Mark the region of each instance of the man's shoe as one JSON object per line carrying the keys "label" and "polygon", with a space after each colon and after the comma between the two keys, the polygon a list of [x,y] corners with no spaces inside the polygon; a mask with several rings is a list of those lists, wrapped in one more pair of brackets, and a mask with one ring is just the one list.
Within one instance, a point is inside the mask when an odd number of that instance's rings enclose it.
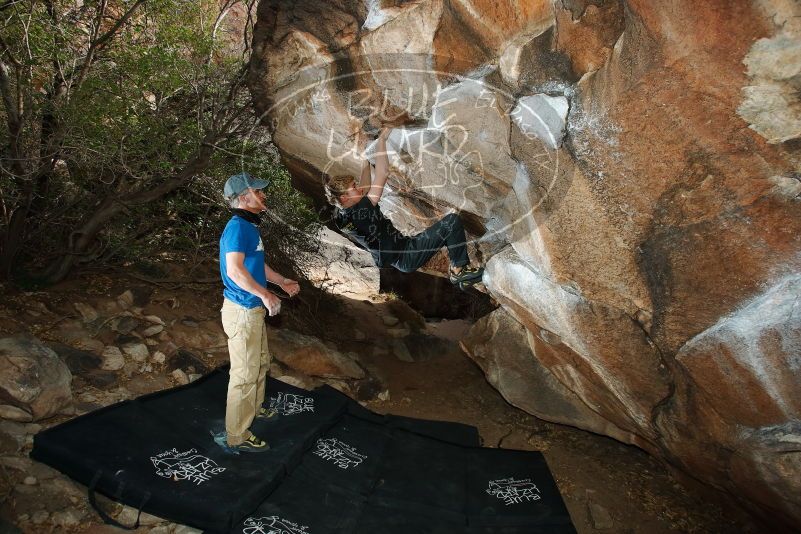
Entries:
{"label": "man's shoe", "polygon": [[228,446],[232,451],[241,452],[264,452],[270,450],[269,444],[264,440],[260,439],[254,435],[251,435],[247,440],[235,446],[229,445]]}
{"label": "man's shoe", "polygon": [[459,273],[454,273],[451,269],[449,278],[452,284],[456,285],[476,282],[482,278],[484,270],[482,267],[463,266]]}
{"label": "man's shoe", "polygon": [[268,419],[273,417],[278,414],[275,410],[267,408],[262,406],[259,411],[256,415],[256,419]]}

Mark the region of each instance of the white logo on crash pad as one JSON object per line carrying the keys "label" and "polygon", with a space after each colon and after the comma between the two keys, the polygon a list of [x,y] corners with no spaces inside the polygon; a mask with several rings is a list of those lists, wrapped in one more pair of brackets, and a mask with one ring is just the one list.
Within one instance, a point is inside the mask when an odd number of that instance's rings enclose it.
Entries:
{"label": "white logo on crash pad", "polygon": [[496,497],[504,501],[507,506],[523,502],[541,500],[539,488],[529,479],[516,480],[511,477],[489,482],[487,493]]}
{"label": "white logo on crash pad", "polygon": [[277,516],[267,516],[269,517],[247,518],[244,523],[243,534],[310,534],[307,526],[302,526],[287,520],[281,518]]}
{"label": "white logo on crash pad", "polygon": [[279,414],[284,415],[293,415],[304,412],[314,412],[314,399],[310,397],[306,397],[299,395],[279,392],[277,396],[269,398],[269,408]]}
{"label": "white logo on crash pad", "polygon": [[205,456],[198,454],[195,448],[180,453],[174,448],[150,458],[156,470],[157,475],[177,481],[187,480],[198,485],[211,479],[211,477],[225,471],[224,467],[219,467],[217,463]]}
{"label": "white logo on crash pad", "polygon": [[314,454],[326,460],[330,460],[338,467],[342,469],[346,469],[357,466],[365,460],[366,456],[358,453],[353,447],[335,438],[321,439],[316,442],[316,448]]}

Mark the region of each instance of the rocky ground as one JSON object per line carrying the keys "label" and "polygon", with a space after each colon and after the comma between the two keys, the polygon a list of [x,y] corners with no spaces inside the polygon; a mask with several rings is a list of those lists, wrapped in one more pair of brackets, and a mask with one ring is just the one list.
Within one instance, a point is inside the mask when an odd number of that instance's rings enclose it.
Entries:
{"label": "rocky ground", "polygon": [[[305,287],[299,299],[285,302],[282,315],[269,321],[275,364],[272,375],[308,388],[325,381],[362,401],[374,411],[434,419],[456,420],[478,426],[485,446],[544,451],[579,533],[762,532],[761,527],[733,505],[721,500],[711,489],[690,487],[673,478],[663,466],[638,449],[573,428],[547,423],[508,405],[486,381],[480,369],[460,351],[458,342],[471,323],[464,320],[425,320],[401,300],[385,294],[362,300],[334,298]],[[88,274],[46,291],[23,292],[0,287],[5,297],[0,305],[0,339],[26,333],[51,348],[62,363],[43,373],[50,382],[36,397],[20,403],[24,392],[14,390],[10,350],[21,341],[5,341],[0,354],[2,417],[0,424],[0,532],[117,532],[104,524],[86,502],[86,489],[55,471],[28,458],[33,436],[40,430],[73,417],[119,401],[188,382],[226,361],[225,338],[218,321],[219,289],[211,271],[207,281],[182,282],[163,277],[155,281],[131,272]],[[184,533],[195,530],[145,515],[139,532]],[[133,510],[108,502],[104,504],[123,523],[132,524],[136,516]]]}

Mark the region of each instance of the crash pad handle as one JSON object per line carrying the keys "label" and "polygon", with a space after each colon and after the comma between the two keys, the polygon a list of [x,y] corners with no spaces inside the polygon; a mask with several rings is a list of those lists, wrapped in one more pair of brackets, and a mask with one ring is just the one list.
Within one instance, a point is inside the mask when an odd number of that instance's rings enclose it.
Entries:
{"label": "crash pad handle", "polygon": [[[127,526],[122,524],[110,516],[98,506],[96,499],[96,487],[102,476],[102,471],[98,471],[94,476],[88,488],[88,499],[90,504],[105,523],[127,530],[135,530],[139,528],[142,510],[151,497],[150,492],[145,492],[141,503],[138,508],[137,518],[134,526]],[[115,495],[118,500],[121,496],[124,483],[120,483]]]}

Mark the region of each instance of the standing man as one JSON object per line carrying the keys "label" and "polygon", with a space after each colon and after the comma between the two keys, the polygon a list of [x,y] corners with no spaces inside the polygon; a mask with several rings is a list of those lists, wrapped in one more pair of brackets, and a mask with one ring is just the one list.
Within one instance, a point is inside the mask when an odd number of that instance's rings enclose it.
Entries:
{"label": "standing man", "polygon": [[261,212],[266,211],[265,196],[262,190],[270,183],[243,173],[229,177],[224,187],[224,195],[233,210],[233,216],[227,224],[220,239],[220,267],[224,290],[224,302],[221,310],[223,327],[228,339],[230,366],[225,422],[227,446],[235,451],[250,452],[261,452],[269,449],[267,442],[252,434],[250,427],[255,418],[273,415],[263,406],[266,377],[270,364],[265,323],[265,307],[271,317],[280,311],[280,298],[265,288],[268,280],[278,285],[292,297],[299,292],[298,283],[277,273],[266,264],[264,246],[258,230]]}

